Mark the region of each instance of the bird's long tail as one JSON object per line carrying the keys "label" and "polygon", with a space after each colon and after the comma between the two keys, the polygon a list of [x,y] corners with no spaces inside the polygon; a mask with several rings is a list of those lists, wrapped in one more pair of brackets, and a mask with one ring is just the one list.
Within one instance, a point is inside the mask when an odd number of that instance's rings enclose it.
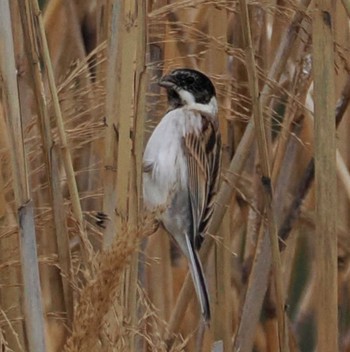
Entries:
{"label": "bird's long tail", "polygon": [[200,260],[197,253],[189,239],[186,235],[186,243],[188,248],[189,260],[189,266],[191,274],[193,280],[196,293],[200,304],[201,312],[205,321],[209,323],[210,321],[210,311],[209,296],[207,286],[202,267]]}

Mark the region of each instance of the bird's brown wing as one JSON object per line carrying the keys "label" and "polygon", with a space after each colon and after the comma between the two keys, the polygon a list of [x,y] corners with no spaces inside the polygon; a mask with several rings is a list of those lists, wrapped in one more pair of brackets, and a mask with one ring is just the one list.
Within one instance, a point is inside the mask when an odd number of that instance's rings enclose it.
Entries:
{"label": "bird's brown wing", "polygon": [[184,145],[187,159],[188,171],[188,176],[189,200],[191,204],[192,216],[192,223],[193,227],[191,240],[197,250],[202,243],[203,237],[207,230],[209,222],[213,212],[214,204],[214,197],[217,190],[219,176],[221,153],[221,139],[217,127],[208,119],[203,117],[203,124],[202,131],[199,135],[193,132],[188,134],[184,137]]}

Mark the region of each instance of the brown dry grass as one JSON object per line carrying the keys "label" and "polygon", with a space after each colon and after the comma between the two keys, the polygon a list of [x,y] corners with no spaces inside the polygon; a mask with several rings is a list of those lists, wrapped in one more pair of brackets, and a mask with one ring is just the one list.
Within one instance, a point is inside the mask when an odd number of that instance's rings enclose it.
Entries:
{"label": "brown dry grass", "polygon": [[[2,351],[81,351],[240,351],[249,352],[326,350],[329,343],[339,343],[339,351],[350,351],[350,273],[349,209],[350,187],[349,111],[350,81],[348,0],[334,1],[330,9],[332,28],[322,37],[317,27],[327,15],[317,17],[314,3],[309,1],[274,0],[251,2],[240,0],[173,0],[141,1],[49,0],[42,15],[38,10],[36,0],[3,1],[2,8],[10,4],[13,37],[4,24],[0,28],[0,345]],[[152,221],[142,212],[141,163],[143,145],[166,109],[165,96],[155,82],[164,72],[183,66],[197,68],[207,73],[216,84],[220,109],[220,126],[224,143],[221,185],[213,218],[201,255],[205,264],[214,312],[210,329],[206,329],[201,321],[186,263],[161,229],[156,230]],[[318,121],[327,110],[320,105],[327,101],[328,130],[314,129],[314,118]],[[25,251],[24,235],[35,231],[36,251]],[[106,212],[109,218],[102,229],[96,225],[99,210]],[[334,75],[327,84],[320,68],[322,62]],[[314,301],[320,291],[330,313]],[[338,145],[328,144],[336,122]],[[335,107],[327,91],[334,84]],[[334,65],[326,56],[321,51],[334,52]],[[41,279],[28,280],[37,267]],[[338,327],[328,328],[331,317],[338,320]],[[331,192],[327,202],[320,184]],[[316,57],[317,68],[312,72],[312,57]],[[34,214],[28,213],[28,204],[34,204]],[[316,1],[318,7],[328,6],[326,1]],[[280,254],[277,242],[274,232],[279,234]],[[332,166],[326,171],[319,162]],[[49,52],[45,45],[44,24]],[[29,271],[28,260],[35,260]],[[19,223],[32,225],[21,229]]]}

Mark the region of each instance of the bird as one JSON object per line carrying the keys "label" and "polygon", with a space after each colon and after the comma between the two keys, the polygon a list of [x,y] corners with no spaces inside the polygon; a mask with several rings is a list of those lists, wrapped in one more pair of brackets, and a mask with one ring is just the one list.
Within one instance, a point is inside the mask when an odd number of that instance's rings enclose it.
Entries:
{"label": "bird", "polygon": [[151,135],[146,145],[143,158],[143,198],[145,209],[154,213],[156,218],[164,227],[176,243],[187,260],[204,321],[210,323],[210,307],[208,289],[201,262],[198,253],[208,228],[209,223],[213,213],[215,196],[217,192],[221,162],[221,136],[219,131],[218,110],[215,87],[209,78],[202,72],[188,68],[179,68],[164,76],[159,80],[158,84],[166,89],[169,108]]}

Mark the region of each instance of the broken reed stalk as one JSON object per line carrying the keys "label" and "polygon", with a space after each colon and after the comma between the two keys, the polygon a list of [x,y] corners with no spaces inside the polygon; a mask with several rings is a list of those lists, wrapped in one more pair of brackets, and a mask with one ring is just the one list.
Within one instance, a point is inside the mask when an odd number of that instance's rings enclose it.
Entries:
{"label": "broken reed stalk", "polygon": [[[266,212],[268,224],[267,224],[271,247],[273,280],[275,289],[278,323],[279,350],[285,352],[289,351],[288,340],[288,330],[286,323],[284,309],[284,300],[282,276],[282,271],[276,224],[273,209],[273,194],[271,178],[271,146],[268,145],[267,133],[264,120],[260,98],[260,94],[258,84],[258,80],[250,27],[249,20],[248,8],[246,0],[240,0],[242,30],[247,62],[248,81],[252,101],[253,117],[256,138],[259,156],[260,165],[262,174],[261,179],[264,201],[264,207]],[[261,226],[265,227],[264,221]]]}
{"label": "broken reed stalk", "polygon": [[26,1],[22,1],[19,5],[20,15],[23,29],[24,43],[28,59],[30,72],[33,83],[33,91],[37,105],[40,130],[42,141],[50,196],[52,204],[55,236],[56,238],[60,269],[64,275],[61,276],[64,295],[64,299],[68,318],[67,323],[69,325],[73,317],[73,293],[70,284],[72,277],[70,252],[63,198],[60,185],[58,159],[58,151],[53,143],[48,108],[38,53],[37,47],[34,34],[35,30],[31,16],[29,5]]}
{"label": "broken reed stalk", "polygon": [[332,25],[333,21],[332,0],[316,0],[313,18],[313,70],[314,80],[315,164],[316,215],[316,233],[317,237],[316,246],[317,274],[317,298],[316,302],[317,332],[317,350],[321,352],[338,351],[338,316],[337,251],[337,234],[336,230],[337,218],[337,189],[336,166],[336,125],[334,120],[335,90],[334,55],[333,45],[334,46]]}
{"label": "broken reed stalk", "polygon": [[36,18],[37,28],[36,34],[42,47],[42,59],[46,69],[49,88],[50,89],[53,106],[54,115],[58,131],[63,162],[64,167],[67,178],[67,182],[71,200],[74,217],[77,222],[82,248],[82,253],[84,261],[84,264],[88,270],[86,272],[87,276],[91,273],[93,260],[92,259],[92,246],[88,238],[85,226],[77,184],[74,171],[72,157],[70,151],[61,110],[51,61],[41,12],[37,0],[23,0],[31,3],[32,12],[31,15]]}
{"label": "broken reed stalk", "polygon": [[28,180],[28,174],[24,145],[20,106],[18,92],[12,28],[10,19],[11,17],[9,1],[0,1],[0,33],[2,38],[0,62],[4,89],[4,99],[7,116],[7,122],[8,132],[11,148],[10,148],[12,167],[13,185],[15,196],[15,203],[18,210],[18,219],[20,243],[20,254],[23,284],[25,324],[30,352],[45,352],[46,350],[43,312],[36,244],[36,238],[33,203],[30,197],[30,192]]}
{"label": "broken reed stalk", "polygon": [[[253,119],[250,119],[243,136],[231,161],[229,168],[224,174],[223,181],[216,199],[214,213],[209,226],[208,233],[213,235],[217,232],[232,196],[246,161],[251,150],[255,135],[254,132]],[[281,76],[292,51],[294,43],[300,30],[300,24],[305,15],[305,11],[309,5],[311,0],[303,0],[296,12],[288,29],[278,49],[266,80],[268,82],[278,82]],[[174,331],[178,330],[188,304],[194,292],[190,286],[191,281],[188,273],[178,298],[169,322],[168,339]],[[254,334],[259,312],[255,313],[256,320],[252,321],[249,314],[241,319],[240,326],[244,334],[250,332]],[[274,86],[269,84],[265,83],[261,93],[261,106],[268,106],[274,90]],[[201,259],[205,265],[207,256],[214,241],[208,236],[201,249]],[[249,329],[244,325],[248,324],[250,328]],[[262,275],[261,279],[266,277]],[[245,323],[242,327],[243,320]],[[250,340],[253,341],[253,336]],[[243,340],[249,340],[248,338]]]}

